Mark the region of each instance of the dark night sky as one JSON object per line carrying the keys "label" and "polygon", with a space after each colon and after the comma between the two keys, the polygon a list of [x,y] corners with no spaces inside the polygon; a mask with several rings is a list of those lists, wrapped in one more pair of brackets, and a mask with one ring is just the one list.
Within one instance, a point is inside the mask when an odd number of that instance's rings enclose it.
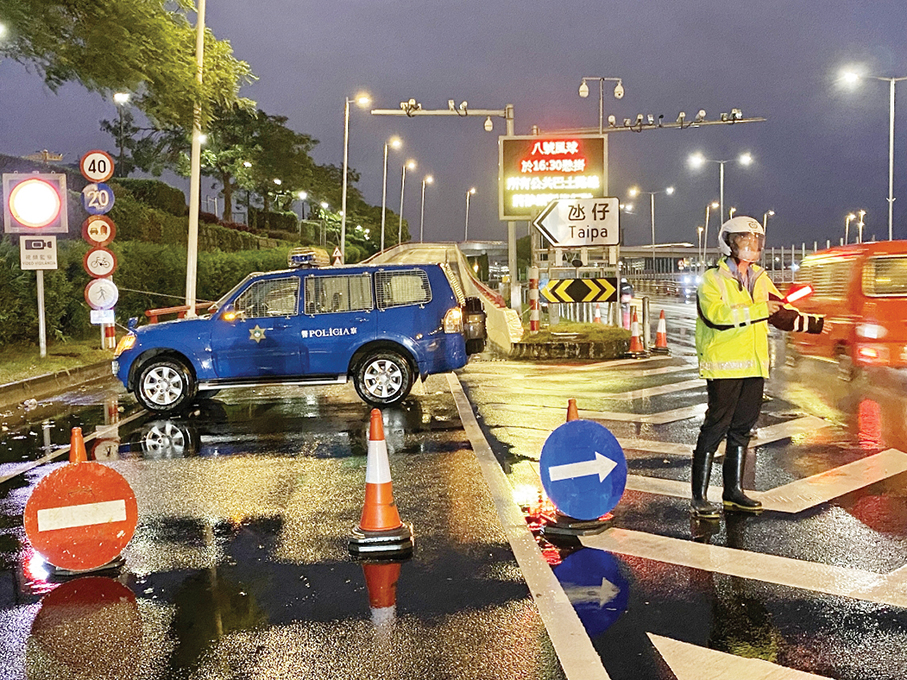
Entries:
{"label": "dark night sky", "polygon": [[[867,210],[865,237],[887,237],[888,151],[888,83],[866,80],[852,90],[839,86],[838,73],[843,66],[861,66],[868,75],[907,77],[907,8],[903,1],[781,0],[620,3],[565,0],[558,2],[498,0],[334,0],[330,2],[208,0],[207,23],[217,36],[232,41],[236,56],[249,62],[259,80],[242,91],[268,113],[288,116],[290,126],[319,140],[316,160],[342,164],[344,98],[366,89],[377,108],[397,108],[400,101],[415,97],[427,109],[446,108],[448,99],[467,100],[471,108],[498,109],[513,103],[517,134],[528,134],[533,124],[545,131],[598,125],[598,84],[586,100],[576,94],[582,76],[622,78],[627,95],[616,101],[606,88],[605,113],[635,119],[637,113],[665,114],[666,121],[705,108],[710,120],[734,107],[768,122],[724,127],[616,133],[610,137],[609,193],[627,201],[626,189],[635,184],[648,191],[675,185],[674,196],[656,195],[656,228],[659,241],[694,241],[707,203],[718,198],[718,165],[691,171],[685,159],[696,150],[713,159],[730,159],[747,150],[756,158],[752,166],[726,165],[725,205],[760,218],[770,208],[768,245],[841,239],[847,212]],[[421,178],[430,172],[436,180],[426,191],[425,240],[458,240],[463,236],[466,190],[478,187],[470,206],[470,238],[505,239],[506,226],[497,220],[497,136],[504,133],[504,121],[497,118],[493,134],[482,131],[484,119],[375,117],[353,107],[350,131],[350,165],[362,174],[361,188],[369,202],[381,204],[383,142],[394,133],[404,138],[404,149],[389,156],[388,206],[398,209],[401,162],[413,157],[420,168],[407,173],[405,215],[418,234]],[[92,147],[114,150],[113,139],[99,131],[98,120],[117,116],[114,105],[74,84],[52,95],[37,76],[11,61],[0,62],[0,98],[7,109],[0,127],[0,152],[22,155],[46,148],[73,160]],[[894,236],[907,239],[907,80],[897,90]],[[625,244],[649,243],[648,200],[622,221]],[[203,196],[217,193],[204,181]]]}

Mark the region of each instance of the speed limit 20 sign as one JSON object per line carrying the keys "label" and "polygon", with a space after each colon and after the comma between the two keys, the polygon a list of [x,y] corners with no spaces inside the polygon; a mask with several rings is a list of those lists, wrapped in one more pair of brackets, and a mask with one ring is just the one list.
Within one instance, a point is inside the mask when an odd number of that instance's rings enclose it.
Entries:
{"label": "speed limit 20 sign", "polygon": [[82,157],[80,164],[80,169],[84,177],[93,182],[105,182],[113,176],[114,170],[114,162],[111,156],[103,151],[95,150],[89,152]]}

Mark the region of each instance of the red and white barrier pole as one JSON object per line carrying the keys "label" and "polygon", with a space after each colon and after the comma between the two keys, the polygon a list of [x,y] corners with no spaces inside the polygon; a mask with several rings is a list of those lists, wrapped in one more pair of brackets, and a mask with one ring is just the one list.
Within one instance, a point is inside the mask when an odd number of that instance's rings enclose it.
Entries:
{"label": "red and white barrier pole", "polygon": [[530,334],[538,333],[540,324],[538,295],[539,271],[538,267],[532,266],[528,270],[529,278],[529,293],[530,315]]}

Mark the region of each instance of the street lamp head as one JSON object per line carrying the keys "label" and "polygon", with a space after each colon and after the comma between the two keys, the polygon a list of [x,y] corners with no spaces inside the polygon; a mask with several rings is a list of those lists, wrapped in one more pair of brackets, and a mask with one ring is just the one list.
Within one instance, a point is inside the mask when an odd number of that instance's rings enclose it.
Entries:
{"label": "street lamp head", "polygon": [[730,207],[728,213],[729,211],[728,219],[731,219],[736,211],[737,210],[736,207]]}
{"label": "street lamp head", "polygon": [[713,201],[710,205],[710,206],[712,209],[716,209],[720,207],[720,205],[718,201]]}
{"label": "street lamp head", "polygon": [[746,165],[750,165],[753,161],[752,155],[748,152],[741,154],[738,160],[741,164]]}
{"label": "street lamp head", "polygon": [[628,189],[628,195],[631,197],[636,197],[640,192],[639,188],[634,186]]}
{"label": "street lamp head", "polygon": [[391,147],[395,149],[400,149],[402,145],[402,141],[399,137],[395,136],[388,140],[387,144]]}
{"label": "street lamp head", "polygon": [[405,165],[406,168],[411,170],[416,168],[417,164],[414,160],[408,160]]}
{"label": "street lamp head", "polygon": [[487,132],[492,132],[493,130],[493,122],[490,116],[488,116],[485,121],[483,125],[484,130]]}
{"label": "street lamp head", "polygon": [[702,166],[706,162],[706,158],[704,157],[702,153],[697,152],[697,153],[691,155],[688,160],[689,164],[694,168],[698,168]]}
{"label": "street lamp head", "polygon": [[672,195],[675,191],[675,187],[671,186],[670,186],[666,188],[665,193],[668,195]]}
{"label": "street lamp head", "polygon": [[618,80],[613,92],[615,99],[621,99],[624,95],[624,89],[621,80]]}
{"label": "street lamp head", "polygon": [[425,177],[423,181],[427,184],[432,184],[433,182],[433,176],[429,175]]}
{"label": "street lamp head", "polygon": [[849,213],[846,217],[847,220],[852,220],[856,218],[856,215],[853,213]]}
{"label": "street lamp head", "polygon": [[770,210],[765,213],[769,216],[773,216],[775,215],[775,211],[774,210]]}
{"label": "street lamp head", "polygon": [[356,104],[363,108],[371,104],[371,99],[368,94],[363,93],[359,93],[361,94],[357,94],[355,100]]}
{"label": "street lamp head", "polygon": [[130,97],[129,93],[123,92],[118,92],[113,95],[113,99],[116,104],[120,105],[124,105],[129,101]]}
{"label": "street lamp head", "polygon": [[840,77],[842,81],[846,84],[850,85],[854,85],[859,82],[861,77],[859,73],[854,70],[850,69],[846,69],[841,72]]}
{"label": "street lamp head", "polygon": [[589,95],[589,88],[585,80],[583,80],[580,85],[578,93],[581,98],[587,98]]}
{"label": "street lamp head", "polygon": [[475,187],[471,187],[467,193],[472,195],[476,194],[476,189]]}

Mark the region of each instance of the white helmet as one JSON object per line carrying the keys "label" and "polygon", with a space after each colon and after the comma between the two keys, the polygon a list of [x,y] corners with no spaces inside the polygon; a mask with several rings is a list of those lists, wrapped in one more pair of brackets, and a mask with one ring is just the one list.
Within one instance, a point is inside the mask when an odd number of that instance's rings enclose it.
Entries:
{"label": "white helmet", "polygon": [[[736,216],[725,222],[720,228],[718,240],[721,253],[726,256],[732,256],[749,261],[756,261],[764,246],[765,234],[763,226],[754,218],[746,216]],[[737,236],[744,234],[757,236],[755,242],[748,244],[737,244]]]}

